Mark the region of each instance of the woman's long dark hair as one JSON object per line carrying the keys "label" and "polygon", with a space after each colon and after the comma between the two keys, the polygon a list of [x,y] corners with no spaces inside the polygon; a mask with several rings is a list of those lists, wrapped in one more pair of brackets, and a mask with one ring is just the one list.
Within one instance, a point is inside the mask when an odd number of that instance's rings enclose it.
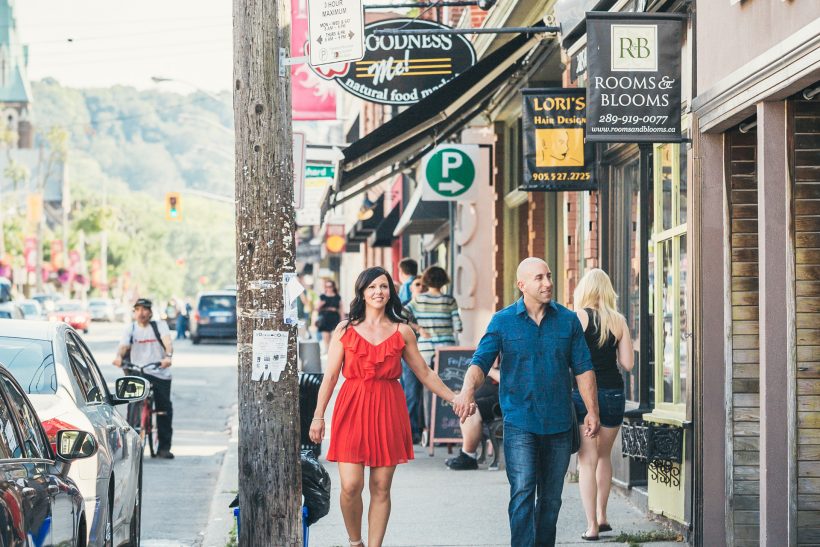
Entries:
{"label": "woman's long dark hair", "polygon": [[404,313],[401,302],[396,290],[391,276],[383,267],[373,267],[363,271],[358,277],[355,284],[355,296],[350,305],[349,320],[345,327],[357,324],[364,320],[366,307],[364,296],[365,289],[377,278],[381,276],[386,276],[389,288],[389,298],[385,308],[385,313],[388,319],[395,323],[406,323],[407,319]]}

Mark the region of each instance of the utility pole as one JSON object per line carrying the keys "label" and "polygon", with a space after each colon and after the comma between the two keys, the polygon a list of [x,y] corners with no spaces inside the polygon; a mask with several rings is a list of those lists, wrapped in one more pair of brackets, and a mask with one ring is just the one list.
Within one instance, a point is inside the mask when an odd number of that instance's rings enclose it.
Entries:
{"label": "utility pole", "polygon": [[[240,546],[300,547],[302,543],[301,522],[301,471],[299,457],[299,418],[296,358],[296,328],[284,323],[282,273],[295,271],[293,191],[292,126],[289,69],[279,66],[280,48],[289,48],[290,2],[283,0],[234,0],[234,76],[235,170],[239,388],[239,462]],[[252,345],[255,330],[288,332],[287,365],[278,380],[252,381],[253,355]]]}

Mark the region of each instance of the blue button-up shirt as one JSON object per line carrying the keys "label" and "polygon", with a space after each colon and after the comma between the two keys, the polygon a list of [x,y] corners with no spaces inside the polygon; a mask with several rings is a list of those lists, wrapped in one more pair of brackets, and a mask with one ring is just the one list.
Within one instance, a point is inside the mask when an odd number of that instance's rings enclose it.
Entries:
{"label": "blue button-up shirt", "polygon": [[570,367],[576,376],[594,369],[580,322],[575,313],[551,300],[539,326],[528,316],[522,297],[517,302],[494,314],[470,362],[480,367],[486,375],[501,353],[499,397],[505,423],[535,434],[554,434],[566,431],[571,427]]}

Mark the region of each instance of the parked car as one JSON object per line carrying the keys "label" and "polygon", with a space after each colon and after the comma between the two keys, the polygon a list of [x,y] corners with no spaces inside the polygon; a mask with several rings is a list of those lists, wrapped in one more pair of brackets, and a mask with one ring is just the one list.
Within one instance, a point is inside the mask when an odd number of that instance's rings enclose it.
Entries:
{"label": "parked car", "polygon": [[95,298],[88,301],[88,310],[92,321],[106,321],[111,322],[115,321],[115,306],[113,300],[104,298]]}
{"label": "parked car", "polygon": [[77,484],[83,497],[88,523],[88,545],[139,545],[141,527],[142,443],[138,435],[114,406],[145,399],[148,387],[145,379],[128,376],[118,377],[113,394],[108,388],[93,357],[77,332],[62,322],[8,321],[0,333],[0,361],[25,389],[39,416],[48,439],[53,444],[57,442],[59,432],[64,429],[91,431],[99,448],[95,455],[72,466],[68,474]]}
{"label": "parked car", "polygon": [[63,300],[64,298],[62,295],[54,293],[45,293],[41,294],[36,294],[32,295],[31,299],[38,301],[43,307],[46,312],[50,312],[54,310],[56,302]]}
{"label": "parked car", "polygon": [[60,431],[55,440],[56,450],[49,444],[44,430],[31,403],[20,385],[7,370],[0,367],[0,544],[9,547],[20,547],[32,545],[85,545],[87,530],[87,512],[80,490],[70,476],[69,463],[75,460],[93,457],[97,450],[96,441],[90,433],[74,430]]}
{"label": "parked car", "polygon": [[37,300],[31,299],[18,302],[24,317],[22,318],[29,320],[46,320],[47,317],[43,308]]}
{"label": "parked car", "polygon": [[78,330],[88,333],[91,317],[88,311],[83,304],[83,303],[77,300],[68,300],[55,303],[54,311],[49,314],[49,319],[53,321],[61,321],[66,323]]}
{"label": "parked car", "polygon": [[203,338],[237,338],[236,291],[225,290],[227,291],[214,291],[200,293],[197,297],[189,327],[192,343],[198,345]]}
{"label": "parked car", "polygon": [[0,303],[0,319],[24,319],[24,313],[19,304],[13,301],[11,302],[6,302]]}

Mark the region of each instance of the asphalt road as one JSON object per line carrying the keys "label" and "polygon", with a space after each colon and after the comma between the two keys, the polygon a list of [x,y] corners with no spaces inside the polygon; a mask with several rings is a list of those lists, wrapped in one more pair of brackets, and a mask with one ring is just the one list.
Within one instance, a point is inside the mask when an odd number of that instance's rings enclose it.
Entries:
{"label": "asphalt road", "polygon": [[[175,341],[172,390],[174,409],[174,433],[172,451],[177,457],[173,460],[152,460],[146,450],[144,462],[142,545],[150,547],[200,545],[208,520],[217,479],[228,444],[230,416],[237,411],[236,343],[204,343],[196,347],[186,340]],[[92,323],[89,334],[83,336],[110,385],[122,373],[111,364],[119,339],[126,327],[122,324]],[[225,506],[225,516],[229,517],[229,509]]]}

